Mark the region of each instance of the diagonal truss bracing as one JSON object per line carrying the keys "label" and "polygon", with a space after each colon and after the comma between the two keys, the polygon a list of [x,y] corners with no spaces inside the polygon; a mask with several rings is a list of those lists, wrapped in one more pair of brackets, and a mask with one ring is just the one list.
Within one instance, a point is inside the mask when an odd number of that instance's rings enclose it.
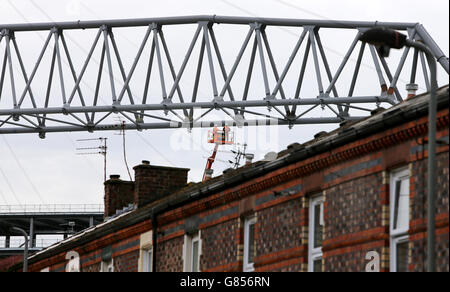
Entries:
{"label": "diagonal truss bracing", "polygon": [[[143,19],[0,25],[0,134],[19,133],[38,133],[42,137],[51,132],[114,130],[123,128],[122,123],[112,122],[112,117],[118,115],[126,120],[125,129],[148,129],[209,127],[215,125],[247,126],[256,125],[287,125],[325,123],[339,123],[346,120],[357,120],[381,104],[393,105],[405,99],[398,85],[403,72],[410,74],[409,83],[416,84],[419,75],[424,78],[422,88],[429,89],[429,80],[423,54],[417,51],[412,53],[412,66],[408,66],[409,47],[404,49],[398,63],[391,64],[371,45],[359,42],[360,34],[371,27],[382,26],[406,32],[410,38],[425,43],[432,51],[445,72],[449,74],[449,61],[422,25],[414,23],[391,23],[282,19],[212,16],[193,16]],[[334,70],[326,43],[328,30],[355,32]],[[143,29],[143,34],[132,52],[122,47],[116,37],[120,29]],[[294,45],[281,46],[286,58],[280,58],[279,46],[280,36],[273,42],[274,28],[287,30],[295,39]],[[31,32],[46,33],[41,45],[24,46]],[[375,84],[376,90],[369,94],[355,94],[358,82],[363,78],[365,87]],[[373,75],[360,77],[365,56],[369,60]],[[194,26],[184,47],[174,37],[186,34],[186,28]],[[232,27],[237,36],[220,39],[224,27]],[[37,57],[31,67],[22,56],[23,52]],[[90,46],[81,53],[74,53],[73,43],[82,48],[90,39]],[[339,82],[348,85],[348,94],[342,94],[342,89],[337,86]],[[183,32],[166,37],[167,28],[173,31],[179,28]],[[211,118],[212,113],[221,113],[223,118]],[[350,71],[348,80],[343,77],[345,69]],[[74,31],[78,32],[77,36],[67,36]],[[180,47],[185,48],[180,59]],[[327,113],[317,115],[319,109]],[[293,76],[293,83],[286,80]]]}

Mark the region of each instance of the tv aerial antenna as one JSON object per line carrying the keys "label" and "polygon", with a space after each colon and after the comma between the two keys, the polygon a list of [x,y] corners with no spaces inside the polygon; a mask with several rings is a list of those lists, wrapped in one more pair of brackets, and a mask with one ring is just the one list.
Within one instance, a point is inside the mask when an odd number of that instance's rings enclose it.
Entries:
{"label": "tv aerial antenna", "polygon": [[96,141],[100,142],[100,145],[96,147],[95,146],[91,147],[84,147],[76,148],[77,151],[83,151],[76,154],[79,155],[102,155],[104,159],[104,181],[106,181],[107,167],[107,139],[109,138],[103,137],[99,137],[101,138],[84,139],[80,139],[76,141],[79,142],[91,142]]}
{"label": "tv aerial antenna", "polygon": [[246,150],[248,145],[245,143],[243,144],[235,143],[236,146],[240,146],[239,147],[236,152],[236,150],[230,150],[231,153],[235,155],[234,162],[230,160],[229,161],[230,164],[233,164],[233,168],[235,169],[239,168],[240,164],[242,158],[246,156]]}
{"label": "tv aerial antenna", "polygon": [[127,160],[126,149],[126,137],[125,130],[126,122],[120,117],[122,116],[119,116],[115,117],[115,119],[120,125],[121,126],[120,131],[119,133],[115,133],[115,135],[119,135],[122,136],[122,140],[123,156],[124,162],[130,181],[133,181],[128,164]]}

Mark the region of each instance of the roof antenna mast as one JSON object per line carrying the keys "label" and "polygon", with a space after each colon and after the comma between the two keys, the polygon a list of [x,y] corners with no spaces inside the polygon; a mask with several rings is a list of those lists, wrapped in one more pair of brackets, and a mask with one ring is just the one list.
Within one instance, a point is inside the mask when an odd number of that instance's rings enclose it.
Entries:
{"label": "roof antenna mast", "polygon": [[107,167],[107,139],[109,138],[101,137],[100,138],[86,139],[80,139],[76,141],[79,142],[100,141],[100,145],[97,147],[90,147],[76,148],[77,151],[81,151],[98,150],[97,152],[81,152],[76,154],[79,155],[102,155],[104,158],[104,181],[106,181]]}
{"label": "roof antenna mast", "polygon": [[118,135],[122,136],[122,142],[123,156],[124,162],[130,181],[133,181],[128,164],[127,160],[126,149],[126,138],[125,134],[126,130],[126,124],[124,120],[119,116],[115,118],[120,124],[120,132],[114,135]]}

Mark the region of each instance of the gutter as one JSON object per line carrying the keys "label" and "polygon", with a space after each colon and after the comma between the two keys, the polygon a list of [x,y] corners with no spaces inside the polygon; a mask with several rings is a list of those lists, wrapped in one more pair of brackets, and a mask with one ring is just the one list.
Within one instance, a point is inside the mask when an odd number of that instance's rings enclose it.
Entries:
{"label": "gutter", "polygon": [[152,213],[152,271],[156,271],[157,265],[157,228],[158,230],[157,214],[153,212]]}

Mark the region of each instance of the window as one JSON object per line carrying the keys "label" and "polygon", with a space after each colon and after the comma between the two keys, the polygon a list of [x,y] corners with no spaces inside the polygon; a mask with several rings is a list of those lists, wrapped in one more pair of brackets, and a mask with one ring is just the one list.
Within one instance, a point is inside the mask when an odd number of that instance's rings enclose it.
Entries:
{"label": "window", "polygon": [[201,246],[200,233],[199,231],[195,233],[190,235],[185,235],[184,254],[184,272],[200,272],[200,264]]}
{"label": "window", "polygon": [[409,173],[408,169],[402,169],[392,173],[390,179],[390,234],[391,244],[390,267],[392,272],[406,272],[408,269],[408,248],[409,240],[408,236],[409,226]]}
{"label": "window", "polygon": [[409,240],[408,236],[403,236],[405,237],[401,237],[393,238],[392,241],[391,245],[393,248],[391,255],[392,259],[391,260],[391,271],[396,272],[407,272],[408,270],[408,250]]}
{"label": "window", "polygon": [[142,271],[145,272],[152,272],[153,268],[153,252],[151,248],[149,249],[147,249],[143,250],[143,264]]}
{"label": "window", "polygon": [[253,272],[254,270],[255,245],[255,231],[256,217],[253,216],[246,219],[244,225],[244,268],[243,266],[244,272]]}
{"label": "window", "polygon": [[323,199],[322,195],[317,197],[313,197],[310,201],[309,216],[309,246],[308,250],[309,254],[308,271],[313,272],[322,272],[322,250],[323,232],[324,220]]}
{"label": "window", "polygon": [[101,263],[101,267],[100,271],[103,272],[114,272],[114,264],[113,259],[109,259],[111,260],[103,261]]}
{"label": "window", "polygon": [[153,233],[151,230],[140,235],[140,249],[139,253],[138,270],[140,272],[153,272]]}

